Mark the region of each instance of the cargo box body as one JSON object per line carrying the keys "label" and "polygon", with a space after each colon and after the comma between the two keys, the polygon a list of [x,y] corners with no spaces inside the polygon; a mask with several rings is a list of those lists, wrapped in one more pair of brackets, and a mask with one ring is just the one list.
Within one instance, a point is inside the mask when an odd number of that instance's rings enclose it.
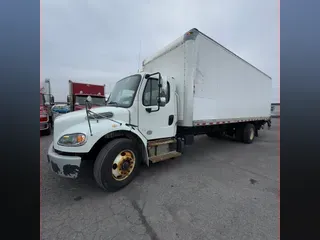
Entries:
{"label": "cargo box body", "polygon": [[193,29],[169,45],[150,58],[143,61],[143,72],[160,72],[164,76],[173,77],[176,83],[178,96],[178,125],[187,127],[201,125],[258,120],[262,120],[270,118],[270,111],[272,84],[271,78],[267,75],[196,29]]}
{"label": "cargo box body", "polygon": [[72,95],[81,95],[100,96],[104,96],[105,94],[105,85],[98,85],[94,84],[82,83],[72,82],[70,79],[69,82],[69,94]]}

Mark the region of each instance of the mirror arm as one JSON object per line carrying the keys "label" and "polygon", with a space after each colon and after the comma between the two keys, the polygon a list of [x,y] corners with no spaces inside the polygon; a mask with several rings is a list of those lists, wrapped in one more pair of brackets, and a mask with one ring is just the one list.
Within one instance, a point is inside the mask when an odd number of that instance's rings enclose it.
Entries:
{"label": "mirror arm", "polygon": [[159,81],[161,78],[161,73],[160,72],[156,72],[151,74],[147,74],[146,73],[145,78],[148,79],[152,76],[157,75],[159,75]]}

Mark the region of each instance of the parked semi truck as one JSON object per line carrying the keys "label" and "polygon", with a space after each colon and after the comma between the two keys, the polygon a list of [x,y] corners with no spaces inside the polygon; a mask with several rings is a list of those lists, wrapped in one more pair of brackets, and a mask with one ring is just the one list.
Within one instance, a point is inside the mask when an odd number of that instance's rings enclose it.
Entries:
{"label": "parked semi truck", "polygon": [[144,61],[142,71],[136,74],[124,78],[117,82],[112,91],[105,107],[90,109],[90,97],[85,110],[70,113],[56,119],[53,142],[48,151],[48,160],[53,171],[62,177],[75,178],[79,176],[81,163],[87,160],[94,161],[93,168],[93,174],[96,182],[103,189],[109,191],[115,191],[127,185],[138,173],[141,163],[150,164],[181,156],[186,145],[191,145],[194,141],[194,135],[205,134],[209,137],[219,137],[223,135],[235,138],[240,142],[248,144],[252,143],[260,130],[270,120],[270,101],[272,85],[270,77],[221,45],[196,29],[192,29],[169,45]]}
{"label": "parked semi truck", "polygon": [[51,110],[52,105],[54,105],[54,98],[52,94],[51,95],[51,90],[50,79],[45,79],[45,81],[40,84],[40,133],[42,133],[45,135],[50,135],[52,130],[53,124],[53,114]]}
{"label": "parked semi truck", "polygon": [[69,94],[67,100],[70,107],[70,111],[75,111],[80,110],[85,108],[85,101],[88,96],[91,96],[92,100],[92,105],[95,107],[101,106],[105,106],[106,105],[105,100],[105,85],[99,85],[83,83],[79,83],[69,80]]}

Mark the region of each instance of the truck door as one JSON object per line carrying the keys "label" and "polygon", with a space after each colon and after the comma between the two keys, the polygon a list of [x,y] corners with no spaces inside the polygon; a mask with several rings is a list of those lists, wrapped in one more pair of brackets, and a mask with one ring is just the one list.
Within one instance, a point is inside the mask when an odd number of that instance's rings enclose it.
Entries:
{"label": "truck door", "polygon": [[[176,132],[177,115],[176,106],[175,86],[174,81],[168,79],[167,84],[167,89],[166,93],[162,92],[161,97],[166,97],[166,102],[165,106],[161,106],[157,112],[158,106],[158,96],[159,98],[158,79],[156,78],[149,78],[148,80],[144,79],[143,80],[139,93],[139,113],[138,124],[140,132],[149,140],[155,139],[166,138],[175,136]],[[148,110],[153,110],[149,113]]]}

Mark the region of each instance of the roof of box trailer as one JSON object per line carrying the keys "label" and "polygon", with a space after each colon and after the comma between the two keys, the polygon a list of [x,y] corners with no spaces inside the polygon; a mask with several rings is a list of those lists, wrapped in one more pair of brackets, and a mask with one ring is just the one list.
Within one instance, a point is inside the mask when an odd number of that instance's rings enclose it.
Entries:
{"label": "roof of box trailer", "polygon": [[75,82],[71,80],[68,81],[73,84],[74,84],[78,85],[76,84],[81,85],[94,86],[105,87],[105,83],[104,85],[98,84],[94,84],[82,82]]}
{"label": "roof of box trailer", "polygon": [[224,49],[243,61],[260,72],[266,76],[271,79],[271,77],[259,69],[228,49],[210,37],[200,31],[196,28],[193,28],[187,32],[181,37],[180,37],[173,42],[168,45],[154,55],[149,58],[145,59],[142,64],[143,66],[167,53],[178,47],[184,43],[189,40],[195,40],[198,35],[200,34],[212,41]]}

